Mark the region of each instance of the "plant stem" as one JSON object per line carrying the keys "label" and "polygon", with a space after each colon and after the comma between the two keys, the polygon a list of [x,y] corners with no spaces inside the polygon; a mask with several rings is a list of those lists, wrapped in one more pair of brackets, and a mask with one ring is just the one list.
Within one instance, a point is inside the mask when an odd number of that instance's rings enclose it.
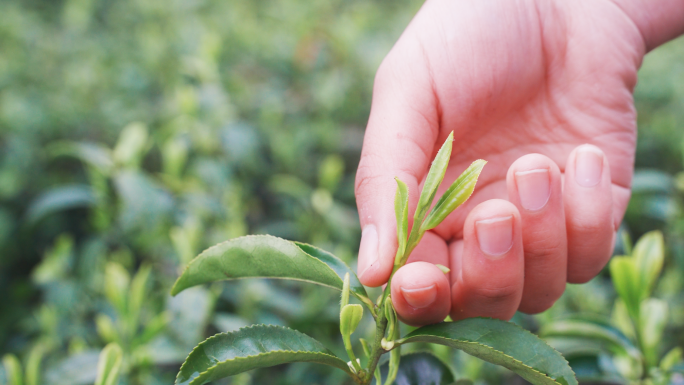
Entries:
{"label": "plant stem", "polygon": [[380,310],[379,309],[376,327],[375,339],[373,345],[369,359],[369,363],[366,372],[367,372],[367,376],[361,384],[364,385],[370,384],[372,379],[372,375],[375,371],[381,357],[385,352],[381,345],[381,342],[384,337],[386,331],[387,325],[387,320],[384,315],[384,311]]}

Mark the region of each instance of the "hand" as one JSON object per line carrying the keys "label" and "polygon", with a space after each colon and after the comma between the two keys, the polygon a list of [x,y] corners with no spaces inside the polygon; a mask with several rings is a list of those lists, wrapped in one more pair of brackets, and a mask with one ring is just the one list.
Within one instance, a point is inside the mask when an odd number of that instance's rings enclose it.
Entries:
{"label": "hand", "polygon": [[[376,75],[373,102],[356,180],[356,194],[362,229],[358,266],[361,283],[376,287],[388,282],[397,243],[393,204],[397,176],[409,186],[411,214],[431,161],[451,130],[455,136],[452,158],[438,197],[471,162],[480,158],[488,161],[470,200],[424,237],[405,266],[397,272],[392,282],[392,300],[399,315],[406,323],[418,325],[442,321],[450,313],[453,319],[481,316],[509,319],[518,310],[534,314],[547,309],[563,294],[566,282],[587,282],[599,272],[610,258],[617,230],[629,200],[636,140],[636,116],[632,94],[640,64],[647,50],[681,32],[682,26],[665,31],[646,28],[649,20],[629,18],[625,0],[541,1],[480,1],[430,0],[424,5],[383,62]],[[681,0],[659,0],[679,5],[671,19],[684,15]],[[446,275],[432,264],[443,264],[452,270]]]}

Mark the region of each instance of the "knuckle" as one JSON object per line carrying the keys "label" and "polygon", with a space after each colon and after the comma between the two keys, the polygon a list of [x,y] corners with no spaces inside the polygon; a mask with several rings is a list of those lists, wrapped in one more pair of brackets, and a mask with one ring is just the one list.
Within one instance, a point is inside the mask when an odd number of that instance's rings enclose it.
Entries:
{"label": "knuckle", "polygon": [[519,299],[521,289],[517,285],[507,285],[503,286],[484,287],[477,289],[475,294],[479,301],[484,305],[494,305],[503,303],[507,303],[520,300]]}

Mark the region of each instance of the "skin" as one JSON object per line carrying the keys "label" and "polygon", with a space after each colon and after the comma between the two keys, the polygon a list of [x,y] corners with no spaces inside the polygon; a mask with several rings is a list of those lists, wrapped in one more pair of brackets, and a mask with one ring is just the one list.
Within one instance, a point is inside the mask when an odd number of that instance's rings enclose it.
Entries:
{"label": "skin", "polygon": [[[609,260],[617,230],[629,200],[636,140],[636,113],[632,94],[637,80],[637,71],[646,52],[684,32],[684,0],[658,0],[498,1],[430,0],[425,3],[380,66],[375,79],[372,106],[356,180],[356,194],[362,229],[358,268],[361,283],[377,287],[388,281],[396,250],[396,228],[393,203],[397,176],[408,185],[412,213],[431,161],[450,132],[454,132],[453,154],[438,197],[474,159],[488,160],[472,197],[435,229],[427,233],[405,267],[399,270],[392,282],[392,301],[402,321],[415,325],[439,322],[449,314],[455,319],[480,316],[510,319],[517,310],[535,314],[549,308],[563,293],[566,282],[583,283],[595,276]],[[538,181],[548,177],[548,190],[520,185],[531,178]],[[530,209],[530,195],[544,194]],[[447,275],[433,265],[442,264],[452,269]],[[482,243],[499,238],[494,249]],[[502,247],[501,238],[511,241]]]}

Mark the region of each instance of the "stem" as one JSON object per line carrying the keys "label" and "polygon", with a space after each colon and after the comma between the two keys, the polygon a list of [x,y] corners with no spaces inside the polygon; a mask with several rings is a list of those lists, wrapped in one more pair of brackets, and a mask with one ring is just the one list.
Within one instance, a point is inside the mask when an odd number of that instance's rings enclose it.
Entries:
{"label": "stem", "polygon": [[353,351],[353,349],[351,343],[350,336],[343,336],[343,340],[345,348],[349,357],[351,361],[352,366],[353,366],[357,373],[361,373],[361,368]]}
{"label": "stem", "polygon": [[387,325],[387,320],[384,315],[384,311],[378,311],[378,317],[376,327],[375,339],[373,345],[367,369],[368,376],[363,381],[361,384],[364,385],[370,384],[372,378],[370,374],[375,372],[381,356],[386,352],[381,346],[381,342],[384,337],[386,331]]}

